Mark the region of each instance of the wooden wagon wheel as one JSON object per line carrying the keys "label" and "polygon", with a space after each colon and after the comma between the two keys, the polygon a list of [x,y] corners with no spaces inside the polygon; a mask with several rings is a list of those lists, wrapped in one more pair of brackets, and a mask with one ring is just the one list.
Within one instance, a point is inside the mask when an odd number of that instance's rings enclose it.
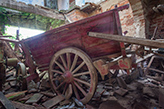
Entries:
{"label": "wooden wagon wheel", "polygon": [[91,60],[88,55],[81,50],[77,48],[72,47],[70,48],[66,48],[59,51],[54,54],[54,56],[53,56],[49,66],[49,76],[50,82],[52,86],[53,90],[59,94],[61,94],[65,95],[65,94],[67,90],[72,90],[72,96],[74,96],[84,104],[86,104],[92,97],[95,91],[97,83],[97,74],[95,68],[94,68]]}

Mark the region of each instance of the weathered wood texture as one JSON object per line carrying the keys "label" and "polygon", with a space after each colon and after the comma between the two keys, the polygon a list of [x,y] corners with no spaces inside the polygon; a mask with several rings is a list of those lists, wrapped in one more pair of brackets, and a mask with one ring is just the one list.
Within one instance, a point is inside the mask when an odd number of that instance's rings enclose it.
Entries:
{"label": "weathered wood texture", "polygon": [[18,92],[6,94],[5,97],[9,98],[13,96],[13,97],[16,96],[23,94],[24,94],[28,91],[27,90],[25,91]]}
{"label": "weathered wood texture", "polygon": [[105,62],[101,59],[98,60],[93,62],[93,63],[95,67],[100,73],[103,80],[106,79],[104,78],[106,74],[107,75],[109,71],[108,72],[108,68],[109,68],[107,64],[105,64]]}
{"label": "weathered wood texture", "polygon": [[43,94],[37,93],[35,93],[30,99],[26,101],[26,104],[35,103],[36,103],[42,98]]}
{"label": "weathered wood texture", "polygon": [[64,20],[64,18],[63,14],[59,14],[58,12],[53,11],[49,9],[38,8],[38,7],[31,5],[25,5],[27,4],[17,2],[13,0],[0,0],[0,6],[3,7],[4,7],[20,11],[29,13],[33,13],[39,15],[51,18],[56,19]]}
{"label": "weathered wood texture", "polygon": [[0,37],[11,37],[13,36],[8,36],[0,35]]}
{"label": "weathered wood texture", "polygon": [[5,109],[16,109],[10,101],[4,96],[2,92],[0,92],[0,101],[3,105]]}
{"label": "weathered wood texture", "polygon": [[95,32],[89,32],[88,36],[89,34],[89,36],[98,38],[111,40],[116,41],[128,43],[134,44],[147,46],[150,47],[160,48],[164,48],[164,42],[156,40],[145,39],[143,38],[139,38],[128,36],[115,35],[111,34],[107,34]]}
{"label": "weathered wood texture", "polygon": [[34,106],[21,103],[20,102],[12,101],[12,102],[16,109],[38,109],[38,108]]}
{"label": "weathered wood texture", "polygon": [[33,57],[33,58],[38,66],[42,66],[39,68],[47,67],[49,67],[48,66],[53,55],[55,53],[60,50],[64,48],[71,47],[75,47],[81,49],[91,57],[91,59],[103,56],[110,55],[115,53],[119,53],[121,51],[119,42],[115,41],[97,38],[90,37],[86,34],[89,32],[97,32],[111,34],[118,34],[118,29],[116,28],[122,28],[115,22],[120,22],[115,20],[116,16],[115,12],[122,9],[122,7],[120,8],[119,6],[118,10],[116,9],[90,17],[83,19],[73,23],[62,26],[46,32],[40,35],[23,40],[22,42],[26,44],[28,49],[30,50]]}
{"label": "weathered wood texture", "polygon": [[[94,94],[97,84],[97,74],[92,64],[92,62],[88,55],[81,50],[74,47],[69,47],[56,52],[51,60],[49,67],[49,79],[53,90],[57,92],[57,93],[61,93],[65,95],[65,99],[69,99],[73,93],[75,94],[76,98],[84,104],[85,104],[91,99]],[[63,76],[65,79],[66,84],[68,84],[69,84],[67,89],[67,85],[66,86],[62,85],[64,83],[59,81],[59,83],[57,84],[53,81],[55,80],[59,80],[58,77],[60,77]],[[87,80],[83,80],[79,77],[87,76]],[[54,72],[56,72],[60,74],[58,76],[54,77]],[[58,64],[60,60],[61,59],[63,64]],[[58,86],[61,86],[63,90],[57,90],[61,88]],[[56,66],[54,69],[54,65]],[[60,58],[60,59],[58,58],[59,56]],[[63,73],[65,75],[62,75]],[[61,69],[62,71],[59,70]],[[70,72],[67,72],[68,71]],[[89,80],[91,81],[88,81]],[[84,87],[81,87],[82,86]],[[81,91],[78,91],[79,90]],[[84,95],[81,95],[82,94]]]}
{"label": "weathered wood texture", "polygon": [[15,40],[3,37],[0,37],[0,40],[8,42],[17,43],[19,43],[19,40]]}
{"label": "weathered wood texture", "polygon": [[43,107],[44,106],[48,109],[54,106],[65,99],[64,98],[62,95],[59,95],[43,103]]}

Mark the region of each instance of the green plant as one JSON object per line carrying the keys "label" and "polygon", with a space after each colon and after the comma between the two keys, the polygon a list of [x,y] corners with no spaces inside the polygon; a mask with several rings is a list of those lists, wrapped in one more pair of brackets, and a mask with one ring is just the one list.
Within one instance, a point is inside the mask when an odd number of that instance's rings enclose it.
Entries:
{"label": "green plant", "polygon": [[0,7],[0,24],[2,33],[5,33],[5,27],[3,26],[7,25],[8,19],[6,15],[7,12],[6,11],[4,8]]}
{"label": "green plant", "polygon": [[1,29],[4,34],[5,32],[5,25],[12,25],[22,27],[27,27],[36,29],[45,30],[46,30],[46,31],[50,29],[51,26],[52,28],[53,29],[62,25],[66,22],[63,20],[54,19],[39,15],[33,14],[34,13],[19,12],[15,13],[6,11],[4,8],[0,7],[0,31]]}

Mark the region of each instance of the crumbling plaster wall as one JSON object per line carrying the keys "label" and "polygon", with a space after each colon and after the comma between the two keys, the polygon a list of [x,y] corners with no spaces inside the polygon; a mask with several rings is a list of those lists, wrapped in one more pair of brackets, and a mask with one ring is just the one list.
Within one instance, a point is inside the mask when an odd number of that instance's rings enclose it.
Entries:
{"label": "crumbling plaster wall", "polygon": [[102,8],[102,10],[103,12],[107,10],[113,6],[117,4],[122,1],[124,0],[108,0],[104,2],[103,2],[100,4]]}
{"label": "crumbling plaster wall", "polygon": [[133,13],[134,23],[133,25],[135,26],[136,37],[146,38],[144,37],[146,37],[145,32],[146,29],[145,24],[145,20],[143,6],[141,0],[129,0],[132,10]]}
{"label": "crumbling plaster wall", "polygon": [[122,6],[122,5],[126,4],[130,4],[130,5],[129,9],[124,10],[119,12],[121,24],[122,26],[122,32],[127,31],[128,31],[127,36],[140,37],[145,38],[145,27],[144,12],[142,6],[142,4],[140,0],[109,0],[101,4],[102,10],[103,12],[109,9],[112,9],[110,8],[115,6],[114,5]]}
{"label": "crumbling plaster wall", "polygon": [[114,5],[115,4],[121,5],[122,4],[127,2],[128,1],[130,3],[130,7],[128,10],[124,10],[120,12],[119,13],[122,26],[123,33],[126,30],[128,30],[128,34],[126,35],[137,37],[146,38],[150,39],[153,36],[155,28],[158,26],[158,29],[155,38],[160,38],[164,39],[164,23],[161,21],[164,20],[164,13],[156,13],[153,9],[153,7],[155,7],[159,5],[160,4],[164,4],[164,0],[108,0],[106,2],[101,5],[102,9],[102,11],[106,11],[109,7]]}
{"label": "crumbling plaster wall", "polygon": [[164,13],[156,13],[153,9],[153,7],[155,7],[159,5],[160,4],[164,4],[164,0],[129,0],[130,3],[133,11],[134,20],[134,24],[136,28],[137,37],[138,36],[145,38],[149,38],[148,39],[152,38],[152,37],[154,33],[155,28],[158,26],[158,28],[155,38],[164,38],[164,23],[162,23],[163,18],[164,19],[163,15]]}
{"label": "crumbling plaster wall", "polygon": [[69,23],[71,23],[82,19],[88,17],[88,14],[80,11],[79,9],[73,9],[73,10],[67,13],[66,15],[69,21]]}
{"label": "crumbling plaster wall", "polygon": [[37,5],[35,4],[42,6],[44,6],[44,0],[16,0],[16,1],[20,2],[18,1],[23,2],[27,4]]}
{"label": "crumbling plaster wall", "polygon": [[142,6],[142,4],[140,0],[112,0],[108,0],[106,1],[105,1],[100,4],[101,8],[101,11],[97,11],[89,14],[86,14],[78,10],[74,10],[67,14],[68,18],[74,21],[76,21],[89,16],[103,12],[107,11],[108,10],[113,9],[115,5],[118,5],[118,7],[126,4],[130,4],[130,5],[129,9],[125,9],[125,10],[119,12],[122,29],[122,32],[128,31],[127,36],[140,37],[145,38],[145,25],[144,12]]}
{"label": "crumbling plaster wall", "polygon": [[103,2],[100,5],[102,9],[95,12],[89,14],[81,12],[80,10],[76,9],[67,14],[70,19],[74,21],[79,20],[86,17],[103,12],[108,10],[115,5],[121,6],[128,3],[130,4],[130,8],[119,12],[121,22],[122,26],[122,31],[128,31],[127,36],[141,37],[144,38],[151,38],[153,34],[154,30],[157,25],[162,26],[162,28],[159,28],[163,31],[160,31],[160,35],[164,35],[164,29],[162,25],[160,25],[160,21],[161,22],[163,18],[162,15],[158,14],[155,13],[152,9],[152,7],[156,6],[161,3],[163,3],[164,5],[164,0],[107,0]]}
{"label": "crumbling plaster wall", "polygon": [[156,27],[158,27],[158,29],[155,36],[155,39],[164,39],[164,21],[162,23],[162,19],[163,21],[164,19],[164,16],[161,15],[157,15],[153,20],[152,18],[149,22],[148,20],[149,26],[148,24],[149,28],[148,27],[149,32],[148,30],[149,33],[147,34],[147,38],[150,38],[148,39],[152,38]]}
{"label": "crumbling plaster wall", "polygon": [[58,10],[68,10],[69,8],[69,0],[58,0]]}
{"label": "crumbling plaster wall", "polygon": [[[120,19],[122,28],[122,32],[128,31],[129,32],[125,35],[128,36],[133,36],[133,37],[137,36],[136,33],[136,29],[134,19],[133,12],[131,6],[131,4],[129,8],[130,9],[126,9],[124,10],[119,12]],[[126,0],[119,2],[118,5],[121,6],[127,4],[129,4],[129,1],[127,0]]]}
{"label": "crumbling plaster wall", "polygon": [[153,7],[156,7],[160,4],[164,4],[164,0],[142,0],[143,5],[144,9],[145,17],[146,21],[145,19],[146,23],[145,21],[146,27],[146,37],[150,39],[150,37],[151,39],[153,35],[156,27],[158,27],[158,28],[155,38],[163,38],[164,40],[164,22],[161,21],[164,20],[164,13],[156,13],[153,9]]}

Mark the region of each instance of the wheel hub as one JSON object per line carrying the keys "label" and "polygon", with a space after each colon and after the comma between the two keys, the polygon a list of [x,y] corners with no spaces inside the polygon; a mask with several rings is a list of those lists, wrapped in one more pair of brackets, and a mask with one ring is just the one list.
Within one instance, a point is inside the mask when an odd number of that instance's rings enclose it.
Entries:
{"label": "wheel hub", "polygon": [[66,71],[63,76],[64,76],[66,82],[69,83],[73,81],[73,76],[71,72],[70,71]]}

